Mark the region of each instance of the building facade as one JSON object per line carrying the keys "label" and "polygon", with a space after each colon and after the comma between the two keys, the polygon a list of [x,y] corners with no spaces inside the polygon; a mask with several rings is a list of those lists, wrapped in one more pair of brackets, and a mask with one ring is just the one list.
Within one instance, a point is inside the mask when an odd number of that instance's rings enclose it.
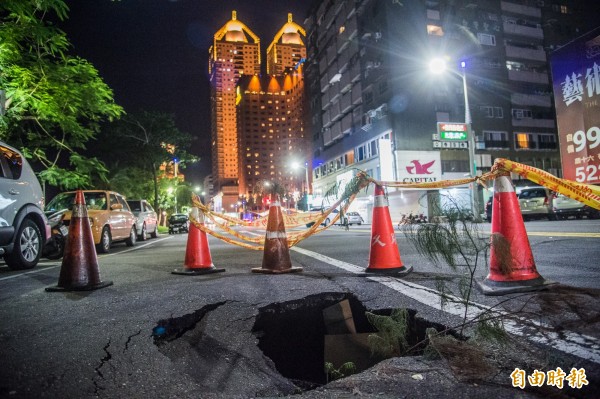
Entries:
{"label": "building facade", "polygon": [[260,73],[261,58],[260,53],[260,40],[247,26],[237,19],[237,14],[233,10],[231,19],[214,35],[214,42],[209,51],[209,71],[211,87],[211,135],[212,175],[214,190],[214,195],[220,197],[215,199],[215,203],[219,210],[224,200],[228,206],[230,201],[237,201],[238,159],[238,138],[236,114],[236,84],[240,77],[247,74],[252,75]]}
{"label": "building facade", "polygon": [[257,194],[261,189],[260,185],[270,181],[277,181],[285,188],[287,200],[296,204],[304,184],[304,172],[300,173],[290,166],[295,162],[301,162],[311,155],[309,149],[310,144],[304,132],[304,86],[301,66],[284,75],[276,76],[246,76],[238,82],[238,120],[240,157],[239,162],[239,194],[247,199],[253,198],[252,202],[257,203]]}
{"label": "building facade", "polygon": [[267,50],[266,61],[268,74],[261,75],[260,39],[244,24],[237,19],[236,11],[232,11],[232,18],[214,36],[214,43],[210,50],[209,70],[211,83],[212,147],[212,176],[214,188],[212,198],[215,210],[228,212],[239,207],[239,202],[251,195],[258,180],[277,180],[285,185],[291,193],[300,191],[296,176],[301,175],[296,171],[290,171],[290,164],[294,161],[305,161],[310,154],[310,145],[304,133],[304,87],[302,75],[302,65],[306,56],[306,48],[304,44],[305,30],[294,22],[290,13],[287,21],[277,33]]}
{"label": "building facade", "polygon": [[[376,179],[415,182],[461,178],[470,173],[471,165],[468,146],[474,144],[473,160],[478,174],[488,171],[496,158],[506,158],[542,169],[560,176],[560,161],[548,63],[548,52],[587,28],[574,7],[538,1],[464,0],[429,0],[420,2],[365,0],[328,0],[315,3],[305,23],[307,30],[307,49],[306,84],[309,95],[310,120],[308,125],[313,141],[313,190],[317,197],[333,185],[349,180],[355,173],[354,168],[365,170]],[[390,190],[389,195],[393,220],[399,219],[401,213],[431,213],[432,204],[444,203],[439,194],[451,194],[460,201],[470,202],[469,187],[459,187],[453,190]],[[438,123],[464,123],[467,116],[465,103],[470,114],[474,143],[443,141],[438,134]],[[366,219],[370,217],[372,201],[370,192],[359,197],[354,206]],[[448,67],[447,73],[435,75],[429,71],[430,60],[444,58]],[[480,190],[477,196],[481,211],[487,193]],[[551,27],[563,26],[561,33]]]}

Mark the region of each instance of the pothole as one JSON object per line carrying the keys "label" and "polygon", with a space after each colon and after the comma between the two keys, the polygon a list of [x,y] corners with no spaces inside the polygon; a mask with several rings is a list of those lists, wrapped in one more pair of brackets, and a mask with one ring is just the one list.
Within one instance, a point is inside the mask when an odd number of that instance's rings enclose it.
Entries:
{"label": "pothole", "polygon": [[[360,372],[376,364],[386,358],[373,352],[368,344],[369,338],[376,330],[369,322],[365,314],[367,310],[364,306],[354,295],[346,293],[322,293],[297,300],[269,305],[260,309],[252,330],[259,340],[258,346],[274,363],[279,373],[304,390],[312,389],[327,383],[332,374],[325,371],[326,363],[336,371],[342,369],[343,363],[349,363],[354,367],[353,372]],[[424,348],[418,344],[425,340],[427,329],[431,327],[439,331],[446,329],[444,325],[433,323],[416,316],[416,311],[408,309],[407,326],[407,347],[412,349],[408,355],[421,355]],[[374,314],[389,316],[393,309],[380,309],[369,311]]]}

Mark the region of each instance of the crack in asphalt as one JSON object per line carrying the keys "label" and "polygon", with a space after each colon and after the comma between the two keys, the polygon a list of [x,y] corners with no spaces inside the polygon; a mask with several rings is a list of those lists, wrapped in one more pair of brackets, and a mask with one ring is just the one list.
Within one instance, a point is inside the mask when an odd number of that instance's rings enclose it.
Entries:
{"label": "crack in asphalt", "polygon": [[141,334],[142,330],[140,329],[137,333],[133,334],[128,337],[124,347],[123,352],[124,353],[128,350],[129,344],[132,341],[133,337],[137,336]]}
{"label": "crack in asphalt", "polygon": [[[112,359],[112,355],[108,350],[111,344],[111,340],[110,338],[108,342],[103,348],[103,349],[106,354],[101,360],[99,366],[95,368],[95,372],[103,379],[104,379],[104,375],[103,374],[100,370],[102,367]],[[94,378],[93,384],[94,383],[95,389],[94,393],[98,396],[99,390],[103,389]]]}
{"label": "crack in asphalt", "polygon": [[202,320],[206,314],[224,305],[234,301],[223,301],[207,305],[191,313],[179,317],[159,320],[157,324],[153,329],[152,334],[154,338],[154,343],[157,345],[175,340],[179,338],[189,331],[194,329],[198,322]]}

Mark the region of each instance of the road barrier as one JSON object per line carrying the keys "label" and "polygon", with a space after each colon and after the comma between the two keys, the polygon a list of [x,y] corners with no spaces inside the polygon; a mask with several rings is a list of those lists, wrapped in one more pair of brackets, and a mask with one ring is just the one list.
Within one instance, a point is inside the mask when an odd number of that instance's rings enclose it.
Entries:
{"label": "road barrier", "polygon": [[542,278],[537,271],[517,197],[508,172],[507,172],[494,179],[494,195],[492,216],[490,266],[489,274],[483,281],[477,283],[485,295],[501,295],[518,292],[524,292],[543,289],[552,283]]}
{"label": "road barrier", "polygon": [[113,281],[108,281],[102,282],[100,278],[99,267],[89,218],[88,217],[83,191],[78,190],[75,195],[75,199],[70,220],[68,238],[66,243],[60,271],[59,280],[57,286],[45,288],[47,292],[66,291],[87,291],[99,289],[112,285]]}
{"label": "road barrier", "polygon": [[265,240],[263,255],[262,268],[253,268],[251,272],[258,273],[262,273],[277,274],[295,272],[300,272],[304,269],[300,267],[292,267],[284,221],[281,209],[280,199],[278,194],[271,194],[271,205],[269,210],[267,227],[264,240]]}
{"label": "road barrier", "polygon": [[[175,269],[171,274],[184,275],[199,275],[223,272],[226,270],[215,267],[212,261],[208,240],[205,232],[199,229],[195,224],[191,224],[189,231],[187,240],[186,251],[183,269]],[[204,226],[204,215],[200,214],[197,207],[193,207],[190,213],[190,218],[193,218]]]}
{"label": "road barrier", "polygon": [[410,273],[413,267],[407,268],[403,265],[398,247],[393,225],[390,215],[387,198],[384,190],[382,186],[376,184],[375,188],[373,214],[371,230],[371,239],[369,261],[366,272],[374,273],[402,275]]}

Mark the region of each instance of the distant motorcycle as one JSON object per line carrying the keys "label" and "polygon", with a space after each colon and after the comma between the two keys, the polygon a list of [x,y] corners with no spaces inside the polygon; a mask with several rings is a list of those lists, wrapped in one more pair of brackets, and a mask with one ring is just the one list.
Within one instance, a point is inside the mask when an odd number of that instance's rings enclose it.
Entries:
{"label": "distant motorcycle", "polygon": [[51,236],[44,247],[43,252],[43,256],[49,259],[53,260],[61,258],[63,256],[66,243],[68,236],[68,228],[64,222],[64,216],[68,209],[64,209],[59,211],[47,213],[47,215],[51,229]]}
{"label": "distant motorcycle", "polygon": [[402,214],[401,219],[397,225],[397,229],[400,231],[403,225],[414,224],[427,223],[428,221],[427,216],[425,216],[422,212],[418,215],[413,215],[412,212],[408,215]]}

